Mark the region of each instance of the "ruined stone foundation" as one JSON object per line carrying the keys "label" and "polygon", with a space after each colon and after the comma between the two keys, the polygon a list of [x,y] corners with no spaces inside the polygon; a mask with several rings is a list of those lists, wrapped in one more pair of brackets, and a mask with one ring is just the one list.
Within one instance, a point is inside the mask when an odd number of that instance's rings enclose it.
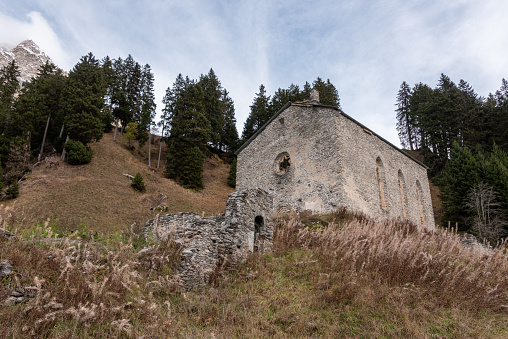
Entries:
{"label": "ruined stone foundation", "polygon": [[273,209],[273,199],[268,193],[260,189],[251,189],[234,192],[229,195],[224,215],[213,217],[202,217],[194,213],[182,213],[162,215],[148,221],[145,226],[145,235],[156,240],[164,240],[171,239],[182,246],[181,262],[176,273],[182,287],[188,290],[201,286],[207,283],[216,268],[226,263],[235,264],[242,263],[252,252],[265,252],[271,250],[273,231],[272,213]]}

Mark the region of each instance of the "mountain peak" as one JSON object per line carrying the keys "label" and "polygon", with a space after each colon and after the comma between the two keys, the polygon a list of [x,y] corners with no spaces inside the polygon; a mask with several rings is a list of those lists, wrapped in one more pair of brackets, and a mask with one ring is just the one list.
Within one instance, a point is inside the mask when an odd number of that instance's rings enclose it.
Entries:
{"label": "mountain peak", "polygon": [[14,60],[18,66],[21,74],[18,80],[22,83],[30,80],[37,75],[39,68],[47,62],[53,62],[39,47],[33,40],[27,39],[20,43],[10,51],[4,49],[0,50],[0,68],[3,67]]}

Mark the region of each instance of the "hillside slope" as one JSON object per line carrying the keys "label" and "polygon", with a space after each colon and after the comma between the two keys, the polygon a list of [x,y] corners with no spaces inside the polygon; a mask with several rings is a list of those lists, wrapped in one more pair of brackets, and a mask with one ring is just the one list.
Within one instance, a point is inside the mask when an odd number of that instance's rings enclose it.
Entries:
{"label": "hillside slope", "polygon": [[[58,219],[57,225],[64,229],[73,229],[84,223],[87,229],[106,232],[125,229],[134,223],[142,224],[157,212],[149,211],[154,199],[160,197],[159,193],[168,197],[160,203],[169,207],[167,213],[186,211],[209,215],[218,215],[224,212],[227,196],[233,190],[226,185],[229,166],[216,159],[206,159],[203,177],[205,186],[202,192],[193,192],[181,187],[172,180],[164,178],[162,171],[149,170],[142,150],[129,151],[121,140],[117,143],[113,143],[113,133],[104,135],[101,141],[91,145],[95,155],[89,165],[73,166],[60,162],[60,165],[51,167],[43,161],[20,187],[20,195],[17,199],[1,202],[0,213],[10,224],[21,223],[25,225],[50,218]],[[123,173],[134,175],[138,172],[143,176],[146,188],[146,193],[140,193],[130,188],[130,181]],[[152,159],[156,158],[157,144],[152,153]]]}

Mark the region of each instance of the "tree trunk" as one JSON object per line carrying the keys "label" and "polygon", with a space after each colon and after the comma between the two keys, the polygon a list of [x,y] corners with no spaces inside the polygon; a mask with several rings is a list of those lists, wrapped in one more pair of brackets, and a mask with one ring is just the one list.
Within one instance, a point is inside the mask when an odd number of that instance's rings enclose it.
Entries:
{"label": "tree trunk", "polygon": [[148,144],[148,163],[150,169],[151,167],[151,132],[149,127],[148,135],[149,133]]}
{"label": "tree trunk", "polygon": [[[62,153],[61,160],[64,161],[65,161],[65,148],[64,146]],[[67,134],[66,140],[64,144],[65,146],[65,143],[69,141],[70,137],[69,138],[69,134]]]}
{"label": "tree trunk", "polygon": [[41,159],[41,158],[43,151],[44,146],[46,138],[49,125],[51,114],[49,114],[48,117],[44,133],[43,138],[43,139],[40,151],[38,158],[38,163]]}
{"label": "tree trunk", "polygon": [[116,139],[118,127],[118,120],[120,119],[116,118],[115,121],[115,128],[113,141],[116,143]]}
{"label": "tree trunk", "polygon": [[61,138],[63,134],[64,128],[64,124],[62,124],[62,126],[59,136],[59,138]]}
{"label": "tree trunk", "polygon": [[157,165],[157,170],[159,167],[161,155],[162,135],[159,140],[159,151]]}

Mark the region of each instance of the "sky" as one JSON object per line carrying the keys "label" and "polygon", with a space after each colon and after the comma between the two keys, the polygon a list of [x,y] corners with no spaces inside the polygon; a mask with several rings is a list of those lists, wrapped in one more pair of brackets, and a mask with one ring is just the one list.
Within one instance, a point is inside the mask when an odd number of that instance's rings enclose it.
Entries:
{"label": "sky", "polygon": [[126,58],[130,53],[141,65],[150,64],[155,77],[155,93],[158,112],[162,107],[162,101],[166,88],[172,86],[178,74],[195,79],[213,69],[235,104],[237,126],[240,135],[259,85],[264,84],[269,95],[292,84],[301,86],[318,78],[329,79],[337,87],[343,111],[395,145],[400,145],[396,129],[396,97],[403,80],[412,86],[421,81],[435,88],[441,73],[447,74],[456,84],[461,79],[467,80],[479,95],[486,96],[500,88],[502,79],[508,77],[508,0],[424,0],[350,0],[285,1],[261,0],[187,1],[159,0],[136,1],[129,0],[0,0],[0,47],[11,48],[26,39],[32,39],[61,68],[69,72],[84,54],[91,52],[97,57]]}

